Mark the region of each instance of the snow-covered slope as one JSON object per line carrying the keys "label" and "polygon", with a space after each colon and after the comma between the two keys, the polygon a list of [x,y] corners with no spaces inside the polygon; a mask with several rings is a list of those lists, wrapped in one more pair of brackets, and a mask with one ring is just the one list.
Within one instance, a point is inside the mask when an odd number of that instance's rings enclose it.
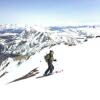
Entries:
{"label": "snow-covered slope", "polygon": [[[29,60],[23,63],[22,64],[20,67],[16,68],[16,70],[15,71],[14,66],[16,62],[9,60],[13,63],[9,66],[8,70],[11,70],[11,73],[1,78],[0,81],[1,85],[0,86],[0,92],[2,100],[34,100],[32,99],[41,100],[52,100],[50,99],[57,100],[100,100],[100,65],[99,61],[100,53],[99,55],[100,49],[100,44],[99,46],[100,40],[99,38],[96,39],[94,38],[83,44],[82,44],[75,46],[71,46],[69,47],[63,44],[57,45],[53,47],[50,48],[51,49],[55,52],[54,56],[57,60],[58,61],[54,63],[55,69],[55,70],[62,69],[64,70],[63,73],[57,74],[55,74],[51,76],[39,79],[35,79],[35,77],[40,75],[43,74],[43,73],[47,67],[47,66],[43,58],[44,54],[48,52],[49,52],[49,48],[48,48],[46,48],[41,51],[37,53],[33,56],[31,56]],[[11,84],[4,86],[2,86],[2,82],[3,84],[15,78],[16,77],[21,76],[28,72],[33,68],[36,68],[34,67],[39,67],[39,71],[42,72],[38,74],[34,77],[29,78],[26,80],[21,81]]]}
{"label": "snow-covered slope", "polygon": [[[60,45],[69,46],[78,45],[76,44],[81,44],[91,38],[100,37],[99,30],[100,32],[100,27],[98,26],[90,26],[68,27],[50,27],[32,26],[33,27],[28,26],[20,27],[16,25],[1,25],[0,28],[0,67],[0,80],[4,78],[2,77],[6,78],[6,81],[10,80],[15,79],[22,76],[26,74],[30,71],[37,67],[39,67],[40,68],[39,71],[41,72],[41,67],[40,66],[44,59],[44,56],[50,48],[57,46],[61,48]],[[38,54],[42,52],[44,52],[42,55]],[[13,73],[12,77],[11,78],[11,74]],[[35,63],[33,62],[37,62],[37,64]],[[45,66],[47,65],[43,65],[41,66]],[[6,76],[8,77],[5,77]]]}

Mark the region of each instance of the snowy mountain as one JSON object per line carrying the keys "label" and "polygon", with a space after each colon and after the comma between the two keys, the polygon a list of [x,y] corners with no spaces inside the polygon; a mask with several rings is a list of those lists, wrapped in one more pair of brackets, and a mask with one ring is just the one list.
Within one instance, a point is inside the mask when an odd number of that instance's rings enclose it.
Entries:
{"label": "snowy mountain", "polygon": [[0,51],[1,53],[3,52],[13,54],[31,55],[33,52],[33,55],[36,51],[49,46],[55,45],[61,43],[65,43],[67,45],[75,45],[79,43],[81,43],[88,40],[88,38],[91,38],[98,34],[99,34],[99,30],[100,28],[96,27],[95,28],[93,27],[88,26],[78,27],[44,27],[38,26],[28,27],[30,26],[21,27],[10,25],[12,26],[1,26],[0,29],[0,47],[1,47]]}
{"label": "snowy mountain", "polygon": [[[40,74],[46,69],[39,66],[48,66],[46,65],[42,65],[43,62],[44,64],[44,56],[48,51],[50,49],[54,48],[59,49],[63,47],[61,45],[67,46],[66,47],[69,48],[68,46],[74,46],[78,44],[81,44],[87,41],[91,38],[95,38],[100,37],[99,31],[100,33],[100,27],[98,26],[80,26],[74,27],[70,26],[66,27],[65,26],[59,27],[55,26],[51,27],[33,26],[26,26],[20,27],[16,25],[1,25],[0,28],[0,68],[0,80],[4,80],[2,82],[7,83],[8,82],[25,75],[31,71],[38,67],[38,70],[37,70],[33,73],[37,73],[37,71],[39,71]],[[62,50],[58,52],[62,52]],[[6,78],[6,82],[5,82],[5,78]]]}
{"label": "snowy mountain", "polygon": [[[43,56],[49,51],[49,47],[44,49],[41,51],[30,57],[30,59],[22,64],[22,65],[14,67],[17,63],[18,62],[14,62],[11,58],[9,58],[9,62],[11,62],[8,67],[10,68],[6,69],[9,73],[0,79],[0,92],[2,100],[34,100],[32,99],[41,100],[49,100],[53,99],[54,100],[100,100],[100,60],[99,62],[100,54],[100,47],[99,42],[100,44],[100,39],[98,38],[94,38],[80,45],[75,46],[71,46],[69,47],[63,44],[57,45],[54,46],[50,48],[51,49],[55,52],[54,55],[54,56],[57,60],[58,61],[54,63],[55,69],[56,70],[62,69],[64,70],[63,73],[57,74],[55,74],[51,76],[39,79],[35,79],[35,78],[43,73],[47,67],[47,66],[44,60],[43,61]],[[39,71],[42,72],[33,77],[29,78],[26,80],[24,80],[14,83],[4,86],[2,84],[8,83],[8,82],[13,80],[24,75],[29,72],[37,66],[39,67]],[[41,63],[40,61],[41,59]]]}

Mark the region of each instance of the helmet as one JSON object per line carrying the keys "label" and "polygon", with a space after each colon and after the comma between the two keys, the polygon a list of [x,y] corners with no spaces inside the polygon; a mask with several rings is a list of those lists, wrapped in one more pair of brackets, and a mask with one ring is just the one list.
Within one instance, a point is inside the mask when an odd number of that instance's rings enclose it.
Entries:
{"label": "helmet", "polygon": [[54,51],[50,50],[50,53],[54,54]]}

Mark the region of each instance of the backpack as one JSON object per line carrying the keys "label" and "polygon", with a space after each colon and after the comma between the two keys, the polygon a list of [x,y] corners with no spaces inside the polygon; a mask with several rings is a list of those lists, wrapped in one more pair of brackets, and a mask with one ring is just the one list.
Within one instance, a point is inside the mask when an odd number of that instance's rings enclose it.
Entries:
{"label": "backpack", "polygon": [[45,61],[48,62],[48,59],[49,61],[50,56],[51,55],[47,54],[44,56]]}

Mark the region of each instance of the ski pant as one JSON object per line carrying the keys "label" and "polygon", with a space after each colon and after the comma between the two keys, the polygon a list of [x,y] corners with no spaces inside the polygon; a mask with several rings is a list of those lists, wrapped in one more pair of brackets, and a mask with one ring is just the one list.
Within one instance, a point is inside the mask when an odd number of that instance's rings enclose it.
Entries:
{"label": "ski pant", "polygon": [[45,72],[44,74],[46,75],[53,72],[54,68],[53,64],[50,62],[48,62],[48,68]]}

